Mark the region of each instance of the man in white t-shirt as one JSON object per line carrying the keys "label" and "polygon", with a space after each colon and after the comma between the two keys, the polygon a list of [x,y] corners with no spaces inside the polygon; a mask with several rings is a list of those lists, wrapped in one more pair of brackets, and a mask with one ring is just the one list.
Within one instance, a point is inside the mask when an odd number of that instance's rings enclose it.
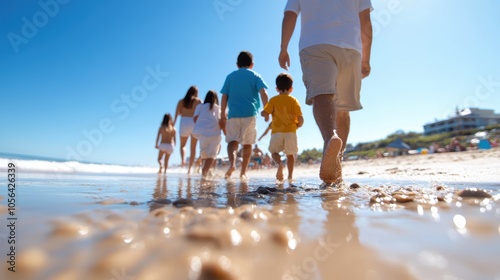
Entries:
{"label": "man in white t-shirt", "polygon": [[372,38],[372,28],[370,14],[372,7],[370,0],[288,0],[285,10],[282,29],[281,51],[279,57],[280,66],[287,70],[290,65],[290,58],[287,50],[299,13],[301,17],[301,30],[299,46],[301,64],[303,73],[303,80],[307,91],[306,104],[313,106],[313,113],[317,124],[321,132],[324,142],[323,156],[319,176],[326,183],[338,183],[342,182],[341,157],[346,145],[350,127],[350,111],[362,109],[360,99],[361,79],[370,74],[370,57]]}

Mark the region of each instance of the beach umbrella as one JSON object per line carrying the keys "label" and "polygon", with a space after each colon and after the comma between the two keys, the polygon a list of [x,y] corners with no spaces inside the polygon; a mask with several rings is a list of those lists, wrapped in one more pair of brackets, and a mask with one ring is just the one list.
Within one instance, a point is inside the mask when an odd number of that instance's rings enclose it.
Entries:
{"label": "beach umbrella", "polygon": [[409,150],[412,148],[409,145],[404,142],[403,141],[401,138],[398,138],[386,146],[386,148],[400,149],[403,150]]}

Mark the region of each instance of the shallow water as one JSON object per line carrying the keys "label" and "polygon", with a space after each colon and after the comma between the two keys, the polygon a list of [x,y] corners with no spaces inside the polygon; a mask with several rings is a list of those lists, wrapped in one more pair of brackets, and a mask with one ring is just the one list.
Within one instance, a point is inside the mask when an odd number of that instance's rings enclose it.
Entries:
{"label": "shallow water", "polygon": [[[64,175],[27,173],[19,174],[17,183],[16,272],[7,271],[8,265],[0,271],[0,279],[500,279],[500,213],[498,184],[484,184],[414,181],[387,181],[363,178],[347,179],[344,186],[323,188],[314,177],[300,177],[291,184],[276,185],[273,180],[257,174],[247,182],[219,179],[204,181],[197,175],[190,177],[181,174],[155,175]],[[0,255],[5,258],[9,250],[6,243],[8,234],[5,226],[0,229]],[[7,224],[6,194],[1,192],[0,220]],[[459,195],[461,190],[474,188],[478,190]]]}

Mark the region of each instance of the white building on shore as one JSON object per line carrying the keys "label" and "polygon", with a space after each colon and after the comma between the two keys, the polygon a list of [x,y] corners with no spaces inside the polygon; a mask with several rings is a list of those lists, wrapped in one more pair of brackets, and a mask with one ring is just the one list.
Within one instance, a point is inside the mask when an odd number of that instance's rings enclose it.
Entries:
{"label": "white building on shore", "polygon": [[424,135],[429,135],[462,130],[467,129],[471,129],[483,127],[490,125],[500,124],[500,114],[495,114],[494,110],[487,109],[471,108],[466,108],[461,110],[457,110],[456,114],[452,116],[445,120],[440,120],[430,123],[424,125]]}

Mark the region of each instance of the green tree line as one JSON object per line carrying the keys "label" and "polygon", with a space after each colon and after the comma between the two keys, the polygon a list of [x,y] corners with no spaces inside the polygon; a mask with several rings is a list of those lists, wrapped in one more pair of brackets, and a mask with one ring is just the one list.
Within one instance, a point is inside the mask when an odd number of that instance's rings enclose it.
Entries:
{"label": "green tree line", "polygon": [[[453,138],[457,139],[462,143],[468,138],[469,138],[477,132],[486,130],[489,131],[493,129],[500,129],[500,125],[493,125],[480,129],[471,129],[425,136],[421,133],[412,132],[404,133],[396,133],[389,135],[383,139],[370,142],[362,143],[357,144],[352,151],[348,152],[345,156],[375,157],[379,151],[384,151],[385,147],[398,138],[400,138],[413,149],[423,148],[427,148],[433,144],[437,144],[441,147],[445,147],[446,145],[450,144]],[[312,161],[316,161],[322,159],[322,149],[313,148],[304,150],[298,156],[298,161],[305,163]]]}

